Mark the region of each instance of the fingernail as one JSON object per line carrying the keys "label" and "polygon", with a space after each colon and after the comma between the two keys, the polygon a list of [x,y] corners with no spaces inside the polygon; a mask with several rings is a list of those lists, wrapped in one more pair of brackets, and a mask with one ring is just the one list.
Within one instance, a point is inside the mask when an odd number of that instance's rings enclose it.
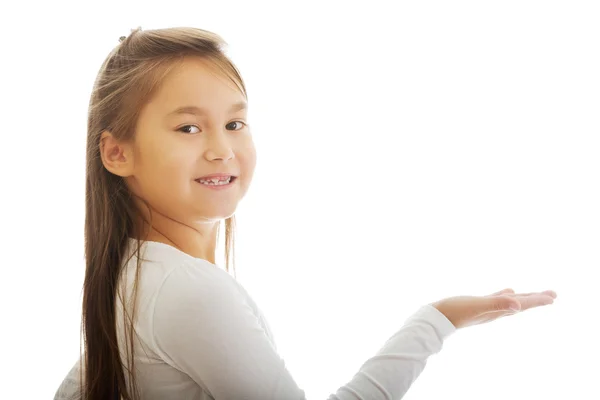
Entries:
{"label": "fingernail", "polygon": [[511,304],[509,307],[510,309],[514,311],[518,311],[520,310],[520,306],[515,304]]}

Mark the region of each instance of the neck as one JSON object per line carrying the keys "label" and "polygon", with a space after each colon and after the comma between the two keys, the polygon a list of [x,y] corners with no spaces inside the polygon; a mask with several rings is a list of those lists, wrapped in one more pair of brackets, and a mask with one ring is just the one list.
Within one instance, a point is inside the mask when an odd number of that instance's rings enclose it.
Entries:
{"label": "neck", "polygon": [[217,236],[217,231],[220,221],[204,221],[193,224],[185,224],[168,218],[153,211],[152,226],[150,226],[146,223],[141,224],[145,227],[142,231],[140,238],[145,240],[163,243],[174,247],[188,254],[193,257],[206,260],[216,265],[215,259]]}

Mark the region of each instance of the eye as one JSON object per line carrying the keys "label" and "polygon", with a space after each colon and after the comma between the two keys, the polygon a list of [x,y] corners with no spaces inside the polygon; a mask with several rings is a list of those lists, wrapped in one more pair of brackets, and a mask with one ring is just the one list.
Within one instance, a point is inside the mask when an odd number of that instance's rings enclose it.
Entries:
{"label": "eye", "polygon": [[[179,131],[188,134],[192,134],[197,133],[199,132],[199,128],[197,126],[193,125],[184,125],[177,130]],[[192,130],[194,129],[198,130],[195,132]],[[193,131],[190,131],[191,130]]]}
{"label": "eye", "polygon": [[243,127],[248,125],[241,121],[234,121],[228,124],[227,123],[227,127],[232,126],[234,124],[239,124],[239,129],[229,129],[235,131],[243,129]]}

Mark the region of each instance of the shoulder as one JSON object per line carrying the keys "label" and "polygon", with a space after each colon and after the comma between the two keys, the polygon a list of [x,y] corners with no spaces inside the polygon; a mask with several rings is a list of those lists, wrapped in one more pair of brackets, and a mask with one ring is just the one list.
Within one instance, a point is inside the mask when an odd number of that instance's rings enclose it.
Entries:
{"label": "shoulder", "polygon": [[[144,242],[140,248],[139,257],[136,251],[130,259],[124,271],[121,283],[125,285],[127,294],[132,294],[136,290],[137,301],[150,331],[164,324],[172,323],[176,319],[185,319],[194,316],[198,317],[208,309],[234,307],[244,302],[244,296],[237,286],[234,278],[227,272],[216,265],[204,260],[192,257],[170,246],[154,242]],[[140,277],[136,286],[136,276]],[[135,273],[139,269],[140,274]]]}
{"label": "shoulder", "polygon": [[[244,335],[249,331],[263,330],[261,323],[248,299],[238,288],[233,278],[226,272],[210,264],[203,265],[199,263],[186,262],[173,269],[165,279],[156,295],[151,314],[152,337],[158,352],[164,359],[176,364],[186,358],[191,348],[219,343],[224,347],[240,340],[238,335]],[[176,357],[182,357],[178,362]]]}
{"label": "shoulder", "polygon": [[[174,312],[178,315],[185,315],[186,311],[194,311],[197,315],[203,310],[202,306],[209,305],[212,309],[217,308],[235,307],[248,302],[247,298],[248,294],[241,288],[235,278],[217,265],[205,260],[193,257],[171,246],[154,242],[145,242],[140,249],[140,259],[142,263],[141,281],[143,287],[142,291],[146,292],[148,300],[152,303],[147,305],[154,307],[154,313]],[[130,266],[134,270],[137,263],[134,256]],[[175,316],[170,315],[170,320]]]}
{"label": "shoulder", "polygon": [[232,312],[234,308],[243,307],[249,303],[246,293],[241,290],[237,282],[225,271],[209,263],[188,260],[180,262],[170,268],[168,273],[164,278],[156,295],[155,312],[184,315],[189,312],[199,315],[200,313],[217,312]]}
{"label": "shoulder", "polygon": [[78,400],[81,398],[80,389],[80,374],[82,370],[81,367],[81,360],[78,360],[66,376],[57,390],[54,397],[54,400]]}
{"label": "shoulder", "polygon": [[140,268],[140,276],[143,290],[151,290],[161,297],[188,295],[194,294],[200,289],[207,291],[229,286],[233,284],[234,279],[227,272],[208,261],[193,257],[171,246],[156,242],[142,242],[138,254],[135,240],[131,239],[128,261],[123,273],[128,275],[127,281],[131,284],[136,270]]}

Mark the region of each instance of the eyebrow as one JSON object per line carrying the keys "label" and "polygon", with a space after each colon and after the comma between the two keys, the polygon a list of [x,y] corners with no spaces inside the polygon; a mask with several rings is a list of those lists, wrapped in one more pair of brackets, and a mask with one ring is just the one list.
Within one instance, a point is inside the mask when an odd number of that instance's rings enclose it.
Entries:
{"label": "eyebrow", "polygon": [[[176,109],[168,114],[169,116],[173,115],[182,114],[205,115],[209,113],[205,108],[194,106],[184,106]],[[247,110],[248,107],[246,102],[243,101],[233,104],[229,112],[231,113],[238,112],[243,110]]]}

